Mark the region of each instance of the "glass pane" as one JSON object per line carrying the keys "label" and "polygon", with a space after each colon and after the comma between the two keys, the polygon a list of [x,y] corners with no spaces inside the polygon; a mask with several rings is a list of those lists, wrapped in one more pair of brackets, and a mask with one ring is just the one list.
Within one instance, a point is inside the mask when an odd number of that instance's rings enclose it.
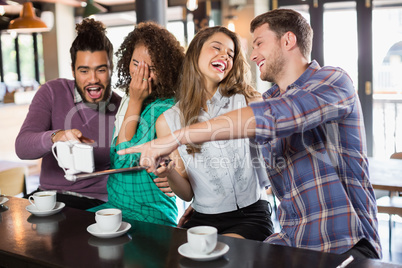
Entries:
{"label": "glass pane", "polygon": [[45,77],[44,68],[43,49],[43,41],[42,34],[37,34],[38,56],[39,75],[39,81],[37,81],[41,84],[43,84],[46,82]]}
{"label": "glass pane", "polygon": [[32,35],[27,35],[23,34],[18,36],[19,47],[20,59],[21,81],[23,85],[30,85],[34,84],[35,78],[35,69],[34,58],[33,39]]}
{"label": "glass pane", "polygon": [[310,21],[309,7],[310,6],[305,4],[302,4],[298,5],[291,5],[281,6],[278,8],[283,8],[296,10],[298,12],[308,21]]}
{"label": "glass pane", "polygon": [[173,34],[183,47],[187,46],[186,45],[184,30],[184,23],[181,21],[176,21],[174,22],[168,22],[167,25],[166,29]]}
{"label": "glass pane", "polygon": [[192,13],[188,13],[187,16],[187,30],[188,36],[187,45],[191,43],[191,42],[194,37],[195,30],[195,26],[193,20],[193,15]]}
{"label": "glass pane", "polygon": [[353,81],[356,90],[358,90],[358,60],[357,27],[357,23],[356,2],[343,2],[341,3],[330,3],[324,4],[324,64],[326,65],[339,67],[345,70],[349,75]]}
{"label": "glass pane", "polygon": [[402,121],[402,20],[402,7],[380,7],[380,1],[377,1],[378,5],[373,5],[373,127],[374,142],[373,153],[375,157],[389,158],[391,154],[397,151],[402,151],[402,125],[397,123]]}
{"label": "glass pane", "polygon": [[14,90],[16,86],[16,82],[18,82],[18,77],[17,72],[16,61],[15,40],[11,35],[7,34],[2,34],[1,39],[3,63],[4,77],[4,81],[7,86],[9,91],[13,91]]}

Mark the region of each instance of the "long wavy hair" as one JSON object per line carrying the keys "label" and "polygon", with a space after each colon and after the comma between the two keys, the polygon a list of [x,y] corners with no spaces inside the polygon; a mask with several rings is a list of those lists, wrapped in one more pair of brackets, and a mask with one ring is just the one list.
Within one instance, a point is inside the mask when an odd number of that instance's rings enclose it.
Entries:
{"label": "long wavy hair", "polygon": [[[254,90],[250,82],[251,80],[250,67],[245,58],[241,45],[240,40],[237,34],[222,26],[217,26],[213,27],[207,27],[200,30],[195,36],[187,49],[176,97],[178,101],[180,101],[178,105],[182,115],[180,124],[184,127],[199,122],[200,109],[206,105],[207,97],[206,87],[204,83],[204,77],[199,68],[198,63],[201,51],[203,46],[208,39],[216,33],[223,33],[229,37],[234,42],[234,48],[233,67],[226,77],[219,83],[219,89],[221,94],[228,97],[237,94],[242,94],[247,97],[251,97],[255,96]],[[200,151],[200,145],[188,144],[187,149],[188,153],[195,153]]]}
{"label": "long wavy hair", "polygon": [[164,99],[174,97],[180,72],[184,57],[184,49],[174,35],[161,26],[153,22],[141,22],[136,26],[134,30],[127,35],[116,53],[118,58],[117,69],[118,80],[115,86],[123,90],[128,94],[131,77],[129,67],[131,63],[131,58],[134,50],[139,44],[143,45],[147,48],[155,68],[158,82],[152,89],[151,95],[147,98],[143,104],[144,107],[158,98]]}

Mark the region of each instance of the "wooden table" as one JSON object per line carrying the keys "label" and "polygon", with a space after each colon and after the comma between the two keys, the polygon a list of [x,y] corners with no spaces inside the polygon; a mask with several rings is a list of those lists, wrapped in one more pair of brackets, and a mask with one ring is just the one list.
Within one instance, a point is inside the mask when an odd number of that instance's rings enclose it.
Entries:
{"label": "wooden table", "polygon": [[[5,204],[9,209],[0,208],[0,267],[144,267],[148,268],[171,267],[234,267],[238,268],[247,267],[295,267],[299,268],[326,267],[336,267],[346,258],[339,255],[281,246],[255,241],[219,236],[218,240],[229,245],[230,251],[219,259],[207,262],[197,262],[181,256],[178,252],[178,247],[186,242],[186,230],[142,222],[130,222],[132,227],[128,234],[117,238],[103,239],[96,238],[86,231],[87,226],[94,223],[94,213],[66,207],[59,213],[48,217],[37,217],[32,215],[25,209],[29,202],[25,199],[9,197],[9,201]],[[347,268],[360,267],[370,268],[375,267],[402,267],[396,265],[383,263],[377,260],[353,261]]]}
{"label": "wooden table", "polygon": [[402,160],[396,159],[383,159],[369,158],[369,166],[370,180],[374,189],[381,190],[385,190],[390,192],[389,196],[382,197],[377,200],[377,208],[380,213],[394,214],[398,215],[402,217],[402,197],[399,196],[399,193],[402,192]]}
{"label": "wooden table", "polygon": [[402,192],[402,160],[396,159],[383,159],[369,158],[369,164],[370,180],[374,188],[379,190],[396,191]]}

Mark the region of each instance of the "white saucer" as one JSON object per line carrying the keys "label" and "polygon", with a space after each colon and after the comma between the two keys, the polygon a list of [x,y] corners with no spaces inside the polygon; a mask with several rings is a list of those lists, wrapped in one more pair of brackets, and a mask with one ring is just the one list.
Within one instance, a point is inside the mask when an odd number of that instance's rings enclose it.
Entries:
{"label": "white saucer", "polygon": [[1,205],[7,202],[8,200],[9,202],[9,199],[5,197],[0,197],[0,205]]}
{"label": "white saucer", "polygon": [[112,238],[120,236],[124,234],[131,228],[131,224],[126,222],[122,222],[120,228],[115,232],[102,232],[99,228],[96,223],[93,224],[87,227],[87,231],[91,234],[97,237],[104,238]]}
{"label": "white saucer", "polygon": [[49,216],[57,213],[61,211],[65,206],[66,205],[62,202],[56,202],[56,203],[55,207],[51,210],[41,211],[39,210],[33,205],[32,204],[27,206],[26,209],[31,213],[36,216]]}
{"label": "white saucer", "polygon": [[186,243],[182,245],[178,248],[178,252],[183,256],[189,258],[193,260],[202,261],[208,261],[216,259],[222,256],[228,252],[230,247],[226,244],[221,242],[217,242],[217,245],[215,249],[209,254],[197,254],[193,253],[188,243]]}

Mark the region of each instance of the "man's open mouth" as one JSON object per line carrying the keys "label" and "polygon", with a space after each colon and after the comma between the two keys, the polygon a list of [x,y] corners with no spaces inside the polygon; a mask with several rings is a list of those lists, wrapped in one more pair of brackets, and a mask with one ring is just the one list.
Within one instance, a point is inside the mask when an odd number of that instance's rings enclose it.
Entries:
{"label": "man's open mouth", "polygon": [[104,88],[98,85],[91,85],[86,87],[86,92],[88,93],[89,97],[93,99],[97,99],[101,98],[103,90],[102,92],[102,89]]}

